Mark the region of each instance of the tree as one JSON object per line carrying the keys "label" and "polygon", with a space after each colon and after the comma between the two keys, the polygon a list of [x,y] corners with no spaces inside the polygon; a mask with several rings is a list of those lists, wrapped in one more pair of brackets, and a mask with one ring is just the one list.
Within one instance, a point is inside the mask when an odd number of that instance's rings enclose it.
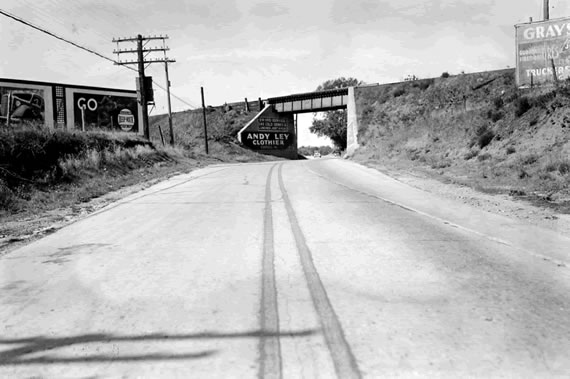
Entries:
{"label": "tree", "polygon": [[[313,133],[330,138],[334,145],[341,150],[345,150],[347,146],[347,119],[346,110],[342,110],[328,111],[323,119],[319,119],[314,114],[312,124],[309,130]],[[347,78],[341,77],[336,79],[326,81],[317,87],[316,91],[320,91],[343,88],[362,84],[362,82],[354,78]]]}

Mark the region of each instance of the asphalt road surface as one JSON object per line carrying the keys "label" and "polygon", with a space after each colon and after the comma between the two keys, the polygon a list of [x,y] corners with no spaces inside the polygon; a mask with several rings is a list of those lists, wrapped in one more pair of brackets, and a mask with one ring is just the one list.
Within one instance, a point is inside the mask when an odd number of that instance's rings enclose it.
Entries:
{"label": "asphalt road surface", "polygon": [[0,258],[0,378],[98,378],[115,377],[246,378],[473,377],[570,378],[570,239],[432,196],[373,171],[340,159],[318,159],[306,161],[214,166],[169,179]]}

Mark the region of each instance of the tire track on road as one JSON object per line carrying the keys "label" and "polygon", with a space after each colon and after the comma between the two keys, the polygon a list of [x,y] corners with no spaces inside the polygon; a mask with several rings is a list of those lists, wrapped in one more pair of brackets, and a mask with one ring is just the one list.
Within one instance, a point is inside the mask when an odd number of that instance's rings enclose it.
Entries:
{"label": "tire track on road", "polygon": [[260,309],[261,338],[259,344],[260,367],[259,372],[259,378],[271,378],[282,379],[282,365],[281,350],[279,336],[279,319],[275,272],[274,261],[275,257],[274,248],[274,238],[273,223],[271,185],[272,172],[276,165],[272,165],[267,176],[265,191],[264,230],[263,254],[262,263],[262,289]]}
{"label": "tire track on road", "polygon": [[341,325],[329,299],[323,284],[317,271],[313,261],[312,254],[306,243],[305,237],[300,227],[295,213],[283,182],[282,170],[283,164],[279,164],[278,179],[289,220],[291,225],[304,274],[309,288],[314,307],[319,317],[326,342],[331,355],[337,376],[342,379],[349,378],[361,378],[361,374],[358,367],[356,360],[346,339]]}

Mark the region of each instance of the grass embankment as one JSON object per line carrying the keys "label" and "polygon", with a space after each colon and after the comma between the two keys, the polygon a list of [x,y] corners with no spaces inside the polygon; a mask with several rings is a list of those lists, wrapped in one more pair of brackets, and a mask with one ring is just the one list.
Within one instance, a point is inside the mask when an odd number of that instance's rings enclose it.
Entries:
{"label": "grass embankment", "polygon": [[[131,133],[87,132],[74,132],[59,130],[48,130],[32,127],[0,128],[0,238],[21,234],[17,229],[21,227],[20,220],[32,220],[41,214],[75,206],[124,187],[166,177],[175,173],[186,172],[210,164],[224,162],[241,162],[270,160],[275,158],[257,154],[242,148],[234,142],[234,137],[242,126],[255,115],[255,111],[248,112],[237,110],[223,111],[218,108],[208,111],[209,155],[204,152],[202,113],[198,111],[179,112],[173,115],[176,143],[174,147],[169,146],[168,124],[166,115],[152,117],[151,122],[151,142]],[[159,123],[165,133],[166,146],[162,145],[158,128]]]}
{"label": "grass embankment", "polygon": [[[234,161],[246,161],[268,159],[272,159],[242,148],[236,144],[238,131],[243,127],[258,113],[258,109],[245,110],[243,106],[235,105],[231,107],[208,107],[206,111],[207,130],[209,151],[214,155],[223,155]],[[175,143],[187,150],[197,152],[205,152],[203,114],[201,109],[177,112],[172,114]],[[168,123],[168,114],[151,117],[150,121],[151,127],[151,139],[157,143],[161,141],[160,131],[162,131],[162,138],[167,145],[170,140],[170,135]]]}
{"label": "grass embankment", "polygon": [[5,219],[12,215],[35,213],[86,201],[119,187],[137,182],[157,175],[163,166],[176,166],[176,162],[184,160],[184,156],[175,150],[157,150],[152,143],[132,134],[124,134],[96,132],[77,132],[55,131],[26,128],[27,129],[0,130],[0,218]]}
{"label": "grass embankment", "polygon": [[390,168],[418,170],[444,180],[466,185],[491,193],[504,193],[542,201],[566,213],[570,213],[570,83],[564,82],[557,88],[519,90],[515,85],[514,70],[504,70],[420,80],[359,89],[356,94],[359,114],[359,141],[362,146],[355,154],[355,159],[372,166]]}

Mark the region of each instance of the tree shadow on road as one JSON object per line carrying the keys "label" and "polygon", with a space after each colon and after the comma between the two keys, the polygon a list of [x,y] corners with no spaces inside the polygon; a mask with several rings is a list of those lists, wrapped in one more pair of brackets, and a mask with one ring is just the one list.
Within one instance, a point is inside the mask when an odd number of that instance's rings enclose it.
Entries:
{"label": "tree shadow on road", "polygon": [[316,333],[315,328],[297,331],[282,331],[278,333],[255,330],[235,333],[207,332],[188,334],[177,334],[155,333],[140,335],[121,335],[101,333],[97,334],[88,334],[64,337],[49,337],[41,336],[13,339],[0,338],[0,349],[5,345],[18,345],[20,346],[0,352],[0,366],[39,364],[85,363],[98,362],[159,361],[197,359],[209,357],[217,353],[214,349],[199,352],[184,354],[152,353],[137,355],[114,354],[101,354],[81,356],[66,356],[46,355],[38,357],[28,357],[33,354],[44,353],[59,348],[92,343],[102,343],[111,344],[123,342],[174,341],[222,339],[263,338],[278,336],[282,338],[293,337],[303,337],[310,336]]}

